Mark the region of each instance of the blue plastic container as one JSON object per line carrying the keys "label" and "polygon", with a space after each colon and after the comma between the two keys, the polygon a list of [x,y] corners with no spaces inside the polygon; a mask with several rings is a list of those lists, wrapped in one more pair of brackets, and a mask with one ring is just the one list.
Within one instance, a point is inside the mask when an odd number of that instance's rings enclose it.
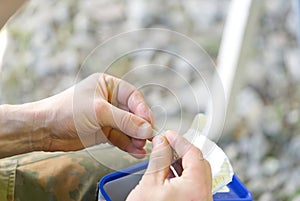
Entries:
{"label": "blue plastic container", "polygon": [[[121,171],[114,172],[105,176],[100,180],[99,185],[98,201],[124,201],[132,189],[137,185],[143,174],[142,174],[145,170],[147,168],[148,162],[143,162],[125,169]],[[238,178],[236,175],[234,175],[231,183],[227,185],[229,192],[219,192],[213,195],[214,201],[253,201],[252,195]],[[135,173],[141,173],[139,174],[133,174]]]}

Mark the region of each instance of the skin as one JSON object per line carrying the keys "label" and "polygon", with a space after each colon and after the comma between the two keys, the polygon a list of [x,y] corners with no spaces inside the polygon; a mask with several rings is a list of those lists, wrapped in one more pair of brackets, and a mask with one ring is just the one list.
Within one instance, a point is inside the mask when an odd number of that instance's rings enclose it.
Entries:
{"label": "skin", "polygon": [[[144,146],[147,139],[151,138],[153,122],[153,116],[141,93],[131,85],[117,78],[105,74],[95,73],[74,86],[54,96],[39,101],[17,105],[0,105],[0,158],[33,151],[64,151],[79,150],[100,143],[108,142],[139,158],[143,157],[146,153]],[[140,182],[127,198],[128,201],[149,200],[166,201],[171,200],[212,201],[212,179],[210,165],[203,157],[201,151],[175,132],[169,131],[164,134],[153,138],[153,148],[150,158],[148,167]],[[0,29],[15,12],[26,0],[0,0]],[[176,151],[180,158],[173,166],[179,174],[179,177],[174,177],[170,170],[172,159],[172,149]]]}
{"label": "skin", "polygon": [[0,157],[5,157],[32,151],[68,151],[79,150],[92,145],[108,142],[133,155],[139,158],[143,157],[146,153],[144,146],[147,139],[151,138],[152,134],[152,127],[153,119],[151,111],[147,105],[141,93],[132,85],[119,79],[106,74],[97,73],[88,77],[76,85],[54,96],[35,102],[18,105],[0,105]]}
{"label": "skin", "polygon": [[[146,201],[150,200],[163,201],[180,201],[184,200],[189,201],[212,201],[212,197],[211,193],[212,189],[212,177],[209,163],[204,159],[200,150],[191,144],[184,138],[173,131],[167,131],[163,136],[156,136],[153,140],[153,149],[150,158],[148,167],[144,175],[139,183],[134,190],[132,190],[127,199],[127,201],[136,201],[141,200]],[[172,157],[172,149],[174,149],[180,157],[180,167],[176,166],[177,172],[181,175],[178,177],[170,177],[170,168]]]}
{"label": "skin", "polygon": [[[143,157],[146,152],[144,148],[146,138],[151,138],[151,126],[153,118],[150,110],[146,104],[140,92],[136,90],[133,86],[118,79],[104,74],[94,74],[76,85],[55,96],[35,102],[17,105],[0,105],[0,158],[33,151],[66,151],[77,150],[100,143],[108,142],[130,153],[134,156],[139,158]],[[23,0],[0,0],[0,28],[5,25],[6,21],[27,1]],[[79,102],[74,99],[75,88],[76,93],[87,98]],[[73,110],[73,100],[76,105],[76,110]],[[91,116],[91,111],[95,111],[95,116]],[[83,107],[89,103],[91,107]],[[72,115],[75,111],[76,116]],[[75,96],[76,99],[81,97]]]}

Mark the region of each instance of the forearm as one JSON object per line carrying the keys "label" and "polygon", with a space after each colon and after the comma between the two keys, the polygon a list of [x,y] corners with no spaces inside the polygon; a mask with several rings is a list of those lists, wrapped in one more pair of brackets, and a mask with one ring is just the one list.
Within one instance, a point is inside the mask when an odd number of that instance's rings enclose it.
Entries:
{"label": "forearm", "polygon": [[40,110],[44,110],[40,107],[38,102],[34,102],[36,103],[31,103],[19,105],[0,105],[0,158],[1,158],[37,150],[42,150],[43,142],[46,140],[48,131],[45,122],[45,112]]}

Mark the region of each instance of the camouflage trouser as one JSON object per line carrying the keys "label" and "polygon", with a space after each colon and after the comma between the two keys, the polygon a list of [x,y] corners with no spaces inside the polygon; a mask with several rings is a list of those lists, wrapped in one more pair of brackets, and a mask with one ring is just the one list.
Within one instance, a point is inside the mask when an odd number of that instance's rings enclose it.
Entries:
{"label": "camouflage trouser", "polygon": [[[0,201],[9,200],[26,200],[40,201],[49,200],[53,201],[58,200],[64,201],[73,200],[96,200],[97,194],[97,185],[100,179],[105,175],[117,169],[127,167],[140,161],[136,160],[126,153],[118,151],[118,157],[115,156],[116,153],[110,149],[105,150],[95,147],[89,151],[85,150],[74,152],[54,152],[50,153],[42,152],[36,152],[15,156],[8,158],[0,159]],[[100,163],[93,156],[100,155],[107,161],[109,161],[109,167]],[[110,168],[112,163],[114,168]]]}

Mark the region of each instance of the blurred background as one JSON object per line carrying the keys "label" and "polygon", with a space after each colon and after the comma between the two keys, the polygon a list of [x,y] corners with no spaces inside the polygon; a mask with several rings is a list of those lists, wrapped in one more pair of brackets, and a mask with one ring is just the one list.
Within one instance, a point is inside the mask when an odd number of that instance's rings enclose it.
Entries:
{"label": "blurred background", "polygon": [[[31,0],[8,22],[0,37],[0,62],[1,66],[0,83],[0,103],[17,104],[41,99],[57,93],[73,85],[76,81],[79,72],[85,59],[96,46],[115,34],[139,28],[159,27],[173,30],[184,34],[195,41],[203,47],[218,67],[218,56],[231,1],[227,0],[148,1],[134,0],[87,0],[83,1],[75,0]],[[297,1],[265,0],[259,3],[258,19],[253,27],[252,43],[248,44],[247,59],[237,72],[236,77],[242,79],[235,84],[239,85],[232,95],[232,105],[230,109],[231,119],[230,126],[226,122],[224,131],[217,144],[224,150],[230,159],[235,171],[254,196],[255,200],[264,201],[286,200],[299,201],[300,197],[300,91],[299,47],[297,40],[297,30],[299,26],[297,19]],[[159,60],[162,64],[171,66],[186,76],[194,87],[200,86],[192,73],[179,62],[174,62],[170,58],[159,55],[142,55],[145,63]],[[135,59],[131,58],[124,58],[118,62],[114,72],[117,75],[126,72],[129,66],[136,64],[136,58],[142,57],[138,54]],[[177,106],[163,94],[147,94],[154,100],[164,98],[168,112],[175,116],[177,115]],[[191,103],[186,99],[181,102],[187,113],[195,114],[205,110],[203,105],[195,110],[190,107]],[[168,82],[170,86],[175,83],[166,74],[160,73]],[[204,100],[207,95],[200,87],[197,92]],[[96,62],[91,64],[97,67],[91,71],[96,71],[101,64]],[[143,76],[155,75],[156,72],[148,72]],[[90,71],[85,72],[79,75],[80,79]],[[115,47],[111,47],[113,52]]]}

